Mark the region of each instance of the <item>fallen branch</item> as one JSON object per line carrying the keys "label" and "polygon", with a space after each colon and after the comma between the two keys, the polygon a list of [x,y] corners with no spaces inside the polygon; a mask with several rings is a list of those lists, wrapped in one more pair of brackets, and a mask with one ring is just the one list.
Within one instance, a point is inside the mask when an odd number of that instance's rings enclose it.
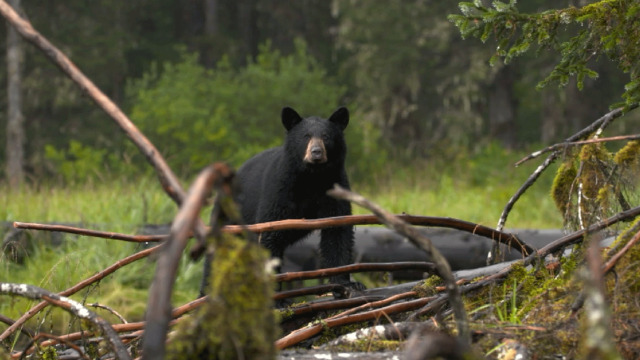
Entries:
{"label": "fallen branch", "polygon": [[404,299],[410,297],[416,297],[418,294],[414,291],[410,291],[391,296],[385,299],[367,303],[359,306],[342,312],[329,318],[331,319],[343,317],[365,309],[372,309],[377,307],[384,306],[396,301]]}
{"label": "fallen branch", "polygon": [[422,270],[431,274],[435,269],[434,263],[420,262],[397,262],[395,263],[359,263],[332,268],[309,271],[291,272],[279,274],[275,277],[276,282],[284,282],[298,280],[320,278],[329,277],[345,273],[363,272],[386,271],[415,270]]}
{"label": "fallen branch", "polygon": [[81,348],[70,341],[63,339],[58,336],[51,334],[39,332],[25,347],[25,349],[20,355],[20,359],[24,358],[24,355],[27,355],[33,353],[32,347],[34,343],[42,338],[46,339],[50,339],[55,341],[58,343],[64,344],[78,353],[80,357],[87,360],[91,360],[89,356],[83,352]]}
{"label": "fallen branch", "polygon": [[458,335],[462,342],[466,344],[471,344],[471,339],[467,317],[461,297],[460,291],[452,274],[450,266],[442,254],[435,248],[430,240],[405,222],[389,213],[385,210],[361,196],[335,185],[334,189],[328,191],[328,194],[336,198],[352,202],[366,208],[371,211],[384,222],[386,226],[392,228],[409,239],[414,244],[425,251],[433,260],[435,266],[439,276],[444,280],[450,303],[454,313],[458,331]]}
{"label": "fallen branch", "polygon": [[[15,322],[16,321],[4,315],[0,314],[0,322],[10,326],[14,324]],[[30,338],[34,338],[35,334],[32,330],[29,329],[24,327],[20,327],[20,332],[21,332]]]}
{"label": "fallen branch", "polygon": [[61,225],[54,225],[34,223],[14,222],[13,224],[14,228],[23,229],[50,231],[70,233],[80,235],[109,239],[120,240],[130,242],[156,242],[164,240],[168,235],[129,235],[118,233],[93,230],[76,227]]}
{"label": "fallen branch", "polygon": [[[567,246],[571,245],[580,241],[588,234],[594,233],[609,227],[621,221],[627,221],[640,215],[640,206],[619,213],[611,217],[594,224],[583,230],[576,231],[550,243],[537,251],[537,256],[543,257],[549,254],[560,250]],[[527,258],[532,258],[531,256]]]}
{"label": "fallen branch", "polygon": [[281,300],[295,297],[311,295],[319,295],[328,293],[332,292],[345,293],[346,289],[344,285],[334,284],[328,284],[324,285],[320,285],[291,290],[278,292],[273,296],[273,300]]}
{"label": "fallen branch", "polygon": [[[223,232],[237,234],[247,231],[258,233],[274,231],[297,229],[312,230],[349,225],[368,225],[381,224],[380,220],[374,215],[353,215],[314,219],[290,219],[242,226],[238,225],[228,225],[221,228]],[[446,217],[434,217],[400,214],[395,216],[413,225],[439,227],[456,229],[488,238],[507,245],[525,255],[532,254],[536,250],[525,243],[513,234],[495,230],[489,227],[457,219]],[[18,222],[14,222],[15,228],[64,232],[82,235],[134,242],[156,242],[164,240],[169,235],[129,235],[110,232],[104,232],[68,226]]]}
{"label": "fallen branch", "polygon": [[[152,248],[146,249],[116,262],[112,265],[96,274],[65,290],[59,293],[60,296],[69,296],[94,283],[100,280],[124,266],[146,257],[160,249],[160,245]],[[1,334],[0,335],[0,341],[4,340],[18,329],[32,317],[48,305],[49,304],[45,301],[39,303],[27,311]]]}
{"label": "fallen branch", "polygon": [[[633,238],[628,241],[622,249],[613,256],[604,264],[603,271],[604,273],[608,273],[616,264],[619,259],[634,245],[640,241],[640,230],[633,236]],[[640,226],[640,223],[636,224]]]}
{"label": "fallen branch", "polygon": [[370,327],[361,329],[341,336],[328,343],[321,346],[321,348],[330,348],[342,345],[349,345],[360,341],[383,340],[390,340],[401,341],[406,340],[413,331],[426,326],[435,331],[436,330],[423,323],[411,322],[403,322],[399,323],[395,323],[382,325],[377,325]]}
{"label": "fallen branch", "polygon": [[146,318],[145,340],[143,346],[143,357],[149,359],[164,359],[166,337],[169,324],[171,307],[170,300],[173,287],[181,255],[185,248],[190,233],[199,220],[198,215],[203,205],[203,201],[213,188],[214,183],[225,183],[227,192],[230,191],[230,180],[233,174],[227,165],[220,163],[216,163],[204,169],[195,180],[189,191],[188,195],[182,204],[178,213],[173,220],[169,237],[158,259],[154,279],[150,289]]}
{"label": "fallen branch", "polygon": [[[447,217],[439,217],[417,216],[402,214],[393,216],[413,225],[441,227],[456,229],[491,239],[509,246],[526,255],[534,252],[536,250],[526,244],[515,235],[470,222]],[[245,229],[249,231],[258,233],[263,232],[290,229],[303,229],[308,230],[339,226],[352,225],[382,224],[381,220],[374,215],[352,215],[318,219],[296,219],[284,220],[244,226],[230,225],[224,227],[222,231],[233,233],[240,233]]]}
{"label": "fallen branch", "polygon": [[[41,346],[51,346],[63,342],[67,342],[76,341],[85,338],[94,334],[92,331],[85,330],[60,336],[55,339],[41,343]],[[172,317],[174,320],[169,323],[171,327],[176,323],[176,319],[187,312],[191,311],[204,304],[206,297],[202,297],[176,308],[172,312]],[[135,337],[144,334],[145,322],[133,322],[135,323],[117,324],[111,325],[115,332],[120,333],[134,331]],[[16,358],[20,357],[22,353],[12,354],[12,358]]]}
{"label": "fallen branch", "polygon": [[370,304],[374,301],[379,299],[379,297],[373,296],[360,296],[347,299],[341,299],[318,302],[312,302],[304,303],[290,307],[286,309],[287,321],[301,315],[306,315],[310,313],[315,313],[325,311],[348,308],[354,306],[358,306]]}
{"label": "fallen branch", "polygon": [[433,299],[433,297],[423,298],[392,305],[382,308],[352,315],[337,318],[327,319],[305,328],[300,329],[289,334],[276,341],[275,347],[280,350],[294,345],[300,342],[310,338],[320,333],[325,328],[331,328],[365,321],[378,319],[380,316],[403,312],[421,307]]}
{"label": "fallen branch", "polygon": [[46,290],[32,285],[22,284],[0,283],[0,293],[16,295],[26,297],[32,299],[41,299],[64,309],[78,317],[89,321],[97,326],[106,337],[117,359],[124,360],[132,359],[117,334],[108,322],[89,310],[81,304],[69,298],[55,294]]}
{"label": "fallen branch", "polygon": [[[71,342],[76,341],[90,337],[96,334],[95,332],[90,330],[85,330],[77,332],[59,336],[55,339],[48,340],[40,344],[42,347],[51,346],[64,342]],[[136,323],[119,324],[115,324],[111,326],[113,330],[117,333],[133,331],[139,331],[145,328],[145,322],[134,322]],[[16,359],[21,357],[24,352],[18,352],[11,354],[12,358]],[[175,325],[176,321],[175,320],[169,325]]]}
{"label": "fallen branch", "polygon": [[[18,15],[11,6],[7,4],[4,0],[0,0],[0,13],[25,39],[33,44],[39,49],[57,66],[111,118],[112,118],[136,146],[154,168],[163,189],[176,204],[180,205],[187,196],[178,179],[158,150],[113,101],[108,97],[61,51],[37,31],[33,27],[30,22]],[[204,243],[206,231],[204,224],[198,220],[195,230],[199,243]]]}

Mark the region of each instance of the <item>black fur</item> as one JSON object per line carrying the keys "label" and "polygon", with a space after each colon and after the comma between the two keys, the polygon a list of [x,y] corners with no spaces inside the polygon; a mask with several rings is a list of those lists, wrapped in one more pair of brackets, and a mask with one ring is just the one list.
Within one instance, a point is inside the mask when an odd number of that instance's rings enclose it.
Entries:
{"label": "black fur", "polygon": [[[288,219],[309,219],[352,214],[350,203],[329,197],[326,193],[336,183],[345,188],[350,188],[344,165],[347,150],[343,133],[349,122],[349,114],[347,108],[340,108],[328,119],[317,117],[301,118],[292,108],[283,108],[282,113],[282,122],[287,132],[284,145],[264,151],[247,161],[238,171],[236,178],[241,191],[236,199],[240,205],[243,219],[248,224]],[[320,247],[323,267],[333,267],[347,264],[352,261],[353,239],[353,228],[349,226],[322,230]],[[282,258],[285,248],[307,236],[310,231],[289,230],[263,233],[259,241],[276,257]],[[308,150],[308,143],[314,138],[323,140],[326,161],[317,163],[304,160]],[[340,276],[331,280],[341,283],[349,282],[349,276]]]}

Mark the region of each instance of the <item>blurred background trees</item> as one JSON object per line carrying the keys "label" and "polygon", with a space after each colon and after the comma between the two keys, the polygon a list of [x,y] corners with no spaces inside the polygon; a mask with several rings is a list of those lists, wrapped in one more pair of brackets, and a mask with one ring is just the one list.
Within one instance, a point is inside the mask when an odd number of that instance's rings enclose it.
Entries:
{"label": "blurred background trees", "polygon": [[[125,2],[71,0],[62,2],[23,2],[24,13],[37,29],[59,46],[101,89],[119,103],[164,154],[176,171],[188,177],[209,162],[223,160],[237,166],[257,151],[279,143],[282,136],[278,113],[283,106],[292,106],[302,114],[327,116],[339,105],[347,105],[353,112],[349,135],[351,172],[357,177],[393,164],[433,159],[456,159],[460,153],[474,153],[494,142],[507,149],[523,148],[530,144],[557,142],[607,112],[610,105],[620,101],[628,78],[609,58],[591,58],[589,66],[600,74],[597,79],[585,78],[582,88],[548,86],[538,92],[533,88],[551,72],[560,55],[545,51],[529,52],[505,65],[499,62],[489,66],[492,48],[475,39],[464,40],[447,15],[459,13],[458,2],[418,0],[304,0],[293,2],[266,0],[133,0]],[[134,176],[149,169],[118,129],[33,47],[25,43],[22,67],[22,112],[25,120],[24,167],[27,178],[34,182],[50,179],[77,181],[114,174]],[[583,5],[590,2],[535,0],[519,6],[520,12]],[[8,87],[0,87],[2,127],[7,129]],[[7,178],[7,138],[1,137],[2,178]],[[0,80],[7,83],[9,72],[0,72]],[[615,124],[626,128],[636,119]],[[4,42],[0,46],[6,53],[12,43]],[[6,69],[8,58],[1,58],[1,66]]]}

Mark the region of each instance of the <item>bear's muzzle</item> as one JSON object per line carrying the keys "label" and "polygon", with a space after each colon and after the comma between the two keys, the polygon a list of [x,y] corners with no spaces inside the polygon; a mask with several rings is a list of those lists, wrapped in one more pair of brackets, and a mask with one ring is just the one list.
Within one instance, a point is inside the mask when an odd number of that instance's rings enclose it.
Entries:
{"label": "bear's muzzle", "polygon": [[328,162],[326,151],[323,140],[317,137],[314,137],[309,140],[303,161],[310,164],[320,164]]}

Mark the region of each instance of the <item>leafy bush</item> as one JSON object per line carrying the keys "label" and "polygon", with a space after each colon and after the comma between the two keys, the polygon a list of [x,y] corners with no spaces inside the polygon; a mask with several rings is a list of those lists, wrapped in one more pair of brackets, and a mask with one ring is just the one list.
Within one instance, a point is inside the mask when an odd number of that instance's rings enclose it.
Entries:
{"label": "leafy bush", "polygon": [[103,163],[106,154],[106,150],[89,147],[76,140],[71,140],[68,145],[68,149],[57,149],[51,145],[45,145],[45,158],[57,171],[64,181],[69,183],[84,182],[93,177],[100,177],[99,166]]}
{"label": "leafy bush", "polygon": [[301,114],[327,116],[338,106],[340,99],[345,92],[345,88],[335,83],[307,52],[304,42],[297,40],[295,52],[286,56],[271,48],[269,42],[262,46],[256,61],[250,61],[244,68],[234,69],[225,58],[218,63],[215,69],[207,69],[199,64],[195,54],[184,54],[182,62],[176,64],[165,63],[160,71],[156,66],[141,79],[130,84],[127,94],[135,99],[131,112],[131,118],[161,151],[174,169],[182,173],[192,173],[214,161],[225,161],[237,166],[254,154],[266,148],[280,144],[284,133],[279,117],[282,106],[290,106],[297,109]]}
{"label": "leafy bush", "polygon": [[[212,162],[225,161],[236,167],[253,155],[267,148],[281,144],[285,131],[280,122],[280,111],[285,106],[292,106],[304,116],[329,116],[339,105],[347,89],[326,73],[308,53],[304,41],[297,40],[294,53],[285,56],[276,50],[272,50],[269,43],[263,45],[255,61],[249,61],[245,67],[233,68],[227,59],[221,60],[214,69],[208,69],[199,64],[197,55],[184,52],[180,62],[154,65],[142,78],[127,84],[127,96],[131,101],[129,113],[132,120],[159,150],[178,174],[191,175]],[[113,149],[101,149],[72,139],[67,148],[60,149],[48,144],[45,156],[50,169],[67,183],[78,183],[96,179],[103,180],[115,174],[122,176],[138,175],[151,169],[133,144],[128,142]],[[349,149],[348,170],[354,179],[370,178],[387,163],[386,148],[381,143],[380,130],[365,121],[360,121],[356,107],[352,104],[346,104],[352,112],[352,121],[346,133]]]}

